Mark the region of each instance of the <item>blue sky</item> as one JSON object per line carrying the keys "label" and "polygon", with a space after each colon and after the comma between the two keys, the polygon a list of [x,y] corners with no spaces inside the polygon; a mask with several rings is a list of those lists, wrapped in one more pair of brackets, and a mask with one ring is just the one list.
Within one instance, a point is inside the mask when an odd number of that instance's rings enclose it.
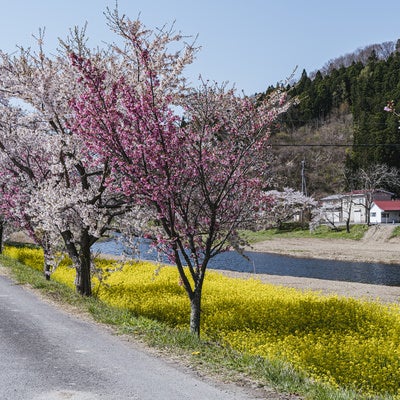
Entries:
{"label": "blue sky", "polygon": [[[194,85],[200,72],[204,78],[219,81],[228,81],[247,94],[263,91],[269,86],[286,79],[298,65],[297,77],[304,68],[308,73],[319,69],[329,60],[370,44],[400,39],[400,0],[377,1],[369,0],[332,0],[328,2],[321,0],[245,0],[118,0],[119,10],[133,19],[140,15],[146,26],[152,29],[174,21],[177,29],[188,35],[199,35],[197,43],[202,49],[193,65],[186,71]],[[88,22],[88,33],[93,44],[112,41],[114,37],[107,28],[103,13],[107,7],[114,8],[115,0],[0,0],[0,49],[9,52],[15,50],[16,43],[25,47],[33,44],[32,35],[38,32],[38,28],[45,27],[48,49],[56,48],[58,37],[65,37],[71,27]]]}

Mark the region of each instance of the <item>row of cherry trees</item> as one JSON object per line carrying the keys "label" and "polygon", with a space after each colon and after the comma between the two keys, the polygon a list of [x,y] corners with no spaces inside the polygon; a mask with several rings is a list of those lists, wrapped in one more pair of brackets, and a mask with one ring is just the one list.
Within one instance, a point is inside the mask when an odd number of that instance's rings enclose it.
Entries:
{"label": "row of cherry trees", "polygon": [[58,55],[50,57],[45,54],[40,36],[38,52],[21,49],[17,56],[1,53],[0,78],[1,97],[0,130],[0,166],[1,210],[8,220],[27,230],[45,252],[46,275],[54,268],[54,254],[61,244],[72,260],[76,273],[76,288],[82,295],[91,295],[91,246],[120,220],[136,232],[151,238],[159,250],[165,252],[177,268],[191,304],[190,331],[199,335],[202,288],[208,263],[214,256],[230,247],[241,249],[240,228],[254,224],[255,216],[264,215],[271,204],[271,196],[265,193],[268,175],[265,170],[269,128],[279,113],[286,109],[284,94],[277,92],[261,102],[237,93],[226,85],[200,80],[197,88],[190,87],[184,77],[184,68],[193,61],[197,49],[180,34],[167,27],[155,31],[147,30],[139,20],[130,20],[114,11],[106,13],[108,25],[118,35],[121,45],[111,45],[105,50],[90,51],[86,45],[85,32],[76,30],[62,43]]}

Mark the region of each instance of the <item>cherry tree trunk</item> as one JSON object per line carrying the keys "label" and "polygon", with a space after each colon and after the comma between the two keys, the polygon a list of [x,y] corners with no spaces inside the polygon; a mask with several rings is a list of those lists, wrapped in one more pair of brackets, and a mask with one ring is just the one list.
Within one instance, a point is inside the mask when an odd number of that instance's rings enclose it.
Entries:
{"label": "cherry tree trunk", "polygon": [[92,296],[91,281],[91,244],[89,235],[87,229],[83,229],[80,234],[79,247],[79,253],[78,251],[72,235],[70,231],[64,231],[62,234],[68,254],[71,258],[76,271],[75,286],[78,293],[85,296]]}
{"label": "cherry tree trunk", "polygon": [[190,301],[190,332],[194,334],[195,335],[200,336],[200,322],[201,310],[200,306],[201,302],[201,296],[200,296],[196,293]]}
{"label": "cherry tree trunk", "polygon": [[201,309],[202,290],[204,281],[206,268],[209,260],[209,255],[206,255],[202,265],[198,271],[197,276],[195,280],[195,286],[193,291],[189,294],[191,310],[190,317],[190,332],[195,335],[200,336]]}
{"label": "cherry tree trunk", "polygon": [[194,292],[192,297],[190,299],[191,312],[190,315],[190,332],[195,335],[200,336],[200,332],[201,310],[201,295],[202,289],[198,287]]}
{"label": "cherry tree trunk", "polygon": [[81,243],[79,255],[79,266],[77,272],[76,289],[81,295],[88,296],[92,296],[91,279],[91,254],[89,238],[87,234],[84,234],[82,238]]}
{"label": "cherry tree trunk", "polygon": [[2,219],[0,219],[0,254],[2,254],[3,250],[3,243],[4,227],[4,220]]}
{"label": "cherry tree trunk", "polygon": [[43,247],[44,257],[44,273],[46,280],[50,280],[50,277],[52,269],[52,265],[54,265],[54,259],[53,255],[51,251],[48,247],[44,245]]}

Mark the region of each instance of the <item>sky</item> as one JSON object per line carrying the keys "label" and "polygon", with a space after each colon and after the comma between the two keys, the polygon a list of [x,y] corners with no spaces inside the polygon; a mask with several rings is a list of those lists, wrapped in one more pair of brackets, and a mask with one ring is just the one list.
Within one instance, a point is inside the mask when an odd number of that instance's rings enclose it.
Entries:
{"label": "sky", "polygon": [[[219,82],[227,82],[248,95],[265,91],[268,86],[283,82],[296,70],[294,77],[298,78],[304,69],[309,73],[320,69],[330,60],[371,44],[395,41],[400,38],[400,0],[377,1],[373,0],[274,0],[118,0],[119,11],[132,19],[139,18],[151,30],[174,22],[176,29],[189,36],[197,37],[196,43],[201,49],[194,62],[185,73],[194,86],[198,85],[198,76]],[[53,52],[60,38],[66,38],[70,28],[88,23],[87,31],[92,47],[115,41],[115,35],[108,29],[103,12],[116,6],[115,0],[0,0],[0,50],[7,52],[15,52],[17,44],[24,47],[34,46],[33,35],[38,33],[39,28],[45,28],[46,49]]]}

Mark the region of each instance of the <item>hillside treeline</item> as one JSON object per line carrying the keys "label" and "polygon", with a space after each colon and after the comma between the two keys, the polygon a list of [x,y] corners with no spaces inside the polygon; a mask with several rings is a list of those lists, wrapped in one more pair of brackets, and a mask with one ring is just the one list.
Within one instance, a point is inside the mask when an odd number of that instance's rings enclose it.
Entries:
{"label": "hillside treeline", "polygon": [[[281,119],[271,138],[272,154],[269,165],[275,187],[291,186],[300,190],[305,184],[308,194],[316,197],[348,189],[351,175],[359,169],[383,163],[400,169],[400,137],[399,120],[393,114],[383,111],[388,100],[400,103],[400,40],[396,43],[390,42],[370,46],[330,61],[320,70],[309,74],[304,69],[298,82],[286,86],[290,98],[298,100]],[[274,89],[270,87],[265,94]]]}

